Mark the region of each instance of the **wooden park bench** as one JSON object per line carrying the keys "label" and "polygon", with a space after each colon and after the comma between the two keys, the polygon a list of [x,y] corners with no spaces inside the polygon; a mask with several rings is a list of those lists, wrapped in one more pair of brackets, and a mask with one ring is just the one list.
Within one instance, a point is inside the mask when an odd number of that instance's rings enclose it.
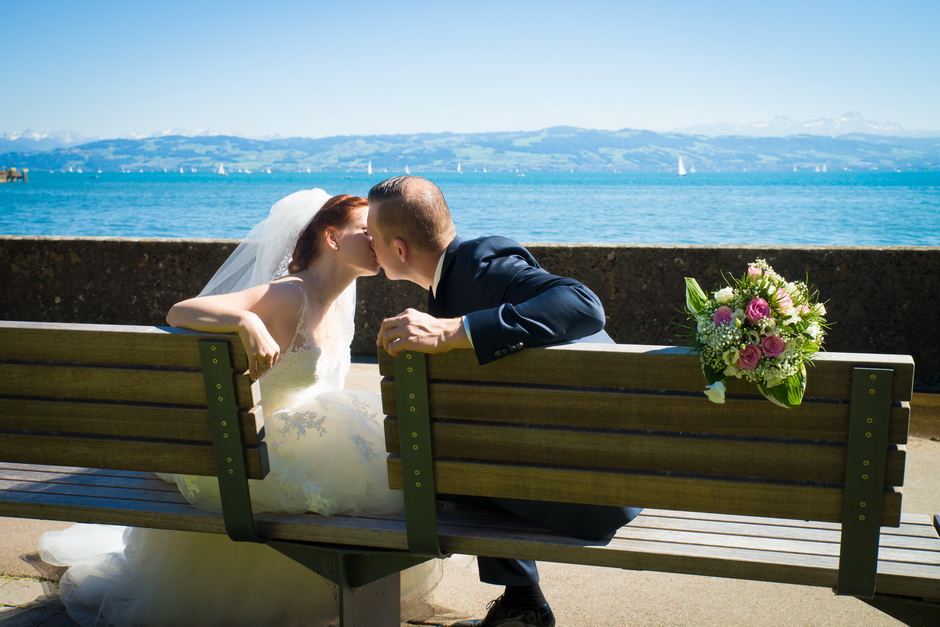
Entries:
{"label": "wooden park bench", "polygon": [[[267,543],[337,583],[343,625],[399,625],[398,571],[433,556],[457,553],[698,574],[822,586],[864,598],[884,594],[931,600],[940,598],[940,540],[930,518],[900,513],[913,364],[908,356],[822,353],[811,372],[804,405],[798,410],[780,410],[742,386],[731,385],[726,405],[713,405],[702,395],[698,358],[678,348],[584,344],[528,350],[481,367],[468,350],[435,356],[414,355],[380,359],[391,485],[405,488],[405,515],[361,518],[251,513],[246,483],[267,473],[262,397],[244,374],[247,364],[238,337],[165,328],[0,321],[0,515],[230,534],[233,539]],[[646,506],[645,512],[606,543],[572,539],[498,512],[439,503],[436,493]],[[219,476],[224,515],[196,509],[152,472]]]}

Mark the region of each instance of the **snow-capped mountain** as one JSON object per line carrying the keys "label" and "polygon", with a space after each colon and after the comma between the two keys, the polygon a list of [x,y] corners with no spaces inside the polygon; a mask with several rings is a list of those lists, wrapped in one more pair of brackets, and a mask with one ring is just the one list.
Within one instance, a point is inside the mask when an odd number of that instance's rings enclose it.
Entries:
{"label": "snow-capped mountain", "polygon": [[14,152],[31,153],[78,145],[101,139],[97,137],[90,137],[69,131],[43,132],[37,132],[30,130],[19,132],[0,133],[0,152]]}
{"label": "snow-capped mountain", "polygon": [[926,136],[924,132],[906,130],[898,124],[888,121],[880,122],[867,119],[857,112],[848,112],[837,117],[802,120],[796,120],[786,116],[777,116],[768,121],[758,122],[748,124],[725,122],[698,125],[676,130],[676,132],[712,136],[735,135],[758,137],[779,137],[803,134],[825,136],[836,136],[855,133],[894,136]]}

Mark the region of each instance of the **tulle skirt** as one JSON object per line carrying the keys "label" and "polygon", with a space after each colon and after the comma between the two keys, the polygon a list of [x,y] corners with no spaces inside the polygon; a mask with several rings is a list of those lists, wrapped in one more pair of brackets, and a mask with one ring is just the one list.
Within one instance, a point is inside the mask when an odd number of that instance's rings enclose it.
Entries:
{"label": "tulle skirt", "polygon": [[[43,534],[39,552],[47,563],[70,567],[60,581],[60,595],[71,617],[83,626],[160,626],[176,625],[213,626],[324,626],[337,624],[337,587],[317,574],[264,544],[234,542],[225,535],[97,525],[78,524],[64,530]],[[427,594],[441,576],[441,562],[436,560],[402,572],[403,610],[409,618],[432,615]]]}
{"label": "tulle skirt", "polygon": [[[70,567],[61,580],[60,595],[70,615],[84,626],[249,625],[330,625],[337,616],[336,587],[331,583],[267,545],[232,541],[225,535],[97,525],[76,525],[66,530],[44,534],[40,542],[40,554],[47,563]],[[361,515],[394,513],[403,510],[402,492],[388,489],[380,395],[353,391],[323,391],[314,387],[291,394],[291,402],[264,416],[271,471],[264,480],[249,482],[254,510],[291,513],[314,512],[326,515]],[[216,477],[162,476],[176,483],[188,501],[203,509],[220,511]],[[401,573],[405,599],[412,601],[426,594],[440,578],[440,561],[433,561]],[[413,612],[428,609],[419,602],[407,606]]]}

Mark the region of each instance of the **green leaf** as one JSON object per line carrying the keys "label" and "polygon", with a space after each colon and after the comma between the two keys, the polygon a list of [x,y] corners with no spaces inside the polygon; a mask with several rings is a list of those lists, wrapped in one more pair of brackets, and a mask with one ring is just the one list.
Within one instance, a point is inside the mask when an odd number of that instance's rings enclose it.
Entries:
{"label": "green leaf", "polygon": [[712,384],[725,378],[724,369],[718,369],[702,360],[702,370],[707,384]]}
{"label": "green leaf", "polygon": [[781,383],[772,387],[767,387],[758,383],[758,387],[762,395],[775,404],[788,409],[797,407],[801,404],[806,384],[806,374],[805,367],[801,367],[797,373],[789,377]]}
{"label": "green leaf", "polygon": [[690,312],[697,315],[704,309],[708,301],[707,297],[705,293],[694,278],[685,277],[686,287],[686,306]]}

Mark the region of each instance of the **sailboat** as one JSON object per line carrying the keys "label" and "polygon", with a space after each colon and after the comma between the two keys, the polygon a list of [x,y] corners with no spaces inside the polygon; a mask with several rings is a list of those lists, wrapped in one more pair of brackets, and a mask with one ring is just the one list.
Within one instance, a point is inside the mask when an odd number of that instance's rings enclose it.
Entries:
{"label": "sailboat", "polygon": [[373,174],[372,162],[370,161],[369,160],[367,167],[367,172],[369,176],[372,176]]}
{"label": "sailboat", "polygon": [[678,176],[684,176],[687,174],[681,155],[678,160]]}
{"label": "sailboat", "polygon": [[456,173],[460,174],[464,173],[462,171],[461,163],[459,162],[458,161]]}
{"label": "sailboat", "polygon": [[220,163],[217,173],[220,176],[227,176],[227,174],[224,168],[224,165]]}
{"label": "sailboat", "polygon": [[405,173],[406,175],[410,175],[411,174],[409,166],[406,163],[405,169]]}

